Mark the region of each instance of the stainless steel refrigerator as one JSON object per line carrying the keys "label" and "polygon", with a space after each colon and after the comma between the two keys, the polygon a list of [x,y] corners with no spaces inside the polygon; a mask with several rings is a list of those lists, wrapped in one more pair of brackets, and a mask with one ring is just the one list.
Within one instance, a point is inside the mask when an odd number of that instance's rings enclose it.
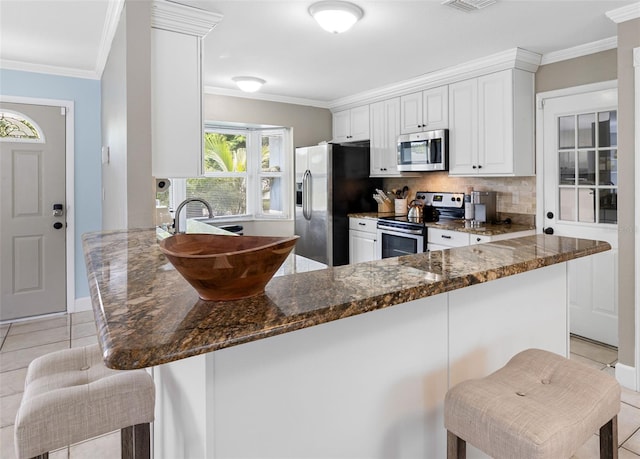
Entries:
{"label": "stainless steel refrigerator", "polygon": [[295,158],[295,234],[300,236],[295,249],[297,254],[331,266],[349,264],[349,229],[347,213],[377,211],[377,205],[372,196],[376,188],[381,188],[381,179],[369,179],[369,148],[368,144],[348,145],[329,144],[297,148]]}

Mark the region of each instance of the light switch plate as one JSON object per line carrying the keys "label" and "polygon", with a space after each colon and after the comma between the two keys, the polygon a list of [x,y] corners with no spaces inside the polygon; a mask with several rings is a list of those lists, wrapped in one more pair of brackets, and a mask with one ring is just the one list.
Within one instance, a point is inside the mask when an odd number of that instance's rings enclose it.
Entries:
{"label": "light switch plate", "polygon": [[110,160],[110,150],[108,146],[103,146],[102,149],[102,164],[109,164]]}

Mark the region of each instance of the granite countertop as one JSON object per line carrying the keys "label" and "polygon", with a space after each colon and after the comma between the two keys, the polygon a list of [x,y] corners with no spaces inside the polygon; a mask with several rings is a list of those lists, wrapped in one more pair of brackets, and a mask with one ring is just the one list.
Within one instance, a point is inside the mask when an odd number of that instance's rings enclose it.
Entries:
{"label": "granite countertop", "polygon": [[[535,226],[518,224],[495,224],[487,223],[480,226],[471,226],[463,220],[444,220],[436,222],[427,222],[425,225],[429,227],[462,232],[479,235],[491,236],[526,231],[535,230]],[[393,216],[393,213],[382,214],[375,212],[350,213],[348,216],[354,218],[365,218],[377,220],[379,218],[385,216]]]}
{"label": "granite countertop", "polygon": [[546,235],[537,235],[478,245],[406,256],[274,277],[267,286],[265,294],[249,299],[225,302],[208,302],[200,300],[196,292],[177,272],[160,251],[154,229],[144,229],[84,234],[83,243],[95,319],[105,362],[110,368],[127,369],[149,367],[257,340],[481,283],[608,250],[611,246],[605,242]]}

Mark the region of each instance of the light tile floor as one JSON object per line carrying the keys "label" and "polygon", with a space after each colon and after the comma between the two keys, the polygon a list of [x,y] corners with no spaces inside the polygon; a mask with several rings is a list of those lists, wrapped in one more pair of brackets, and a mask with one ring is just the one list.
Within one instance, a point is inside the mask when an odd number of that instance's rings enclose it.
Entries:
{"label": "light tile floor", "polygon": [[[78,313],[0,326],[0,458],[5,459],[15,459],[13,444],[13,425],[17,409],[21,399],[27,367],[30,361],[39,356],[56,350],[87,345],[96,342],[96,333],[92,311]],[[628,390],[623,388],[621,412],[618,417],[619,445],[619,459],[640,458],[640,393]],[[120,440],[119,431],[64,448],[51,453],[50,459],[108,459],[120,457]],[[617,349],[572,336],[570,342],[571,358],[597,369],[613,374],[617,356]],[[596,434],[575,454],[574,459],[590,459],[599,457],[599,447],[598,438]]]}

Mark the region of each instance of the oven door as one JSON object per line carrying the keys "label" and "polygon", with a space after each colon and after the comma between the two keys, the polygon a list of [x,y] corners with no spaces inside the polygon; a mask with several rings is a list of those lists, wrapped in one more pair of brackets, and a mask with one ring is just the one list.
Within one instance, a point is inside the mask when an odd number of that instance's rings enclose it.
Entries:
{"label": "oven door", "polygon": [[424,231],[420,230],[392,228],[385,228],[378,225],[376,246],[378,259],[421,253],[425,251],[425,239]]}

